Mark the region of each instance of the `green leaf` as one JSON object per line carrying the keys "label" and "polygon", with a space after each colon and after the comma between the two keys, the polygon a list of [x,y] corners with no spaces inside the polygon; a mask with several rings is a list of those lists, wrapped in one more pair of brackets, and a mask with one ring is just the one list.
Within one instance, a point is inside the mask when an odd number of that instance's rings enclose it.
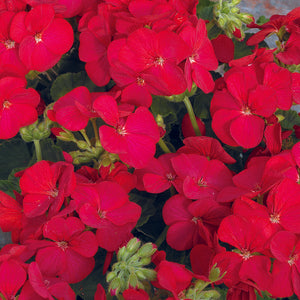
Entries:
{"label": "green leaf", "polygon": [[256,24],[261,25],[262,25],[268,22],[270,20],[264,16],[260,16],[256,21]]}
{"label": "green leaf", "polygon": [[300,126],[300,117],[297,113],[296,111],[291,110],[285,111],[281,110],[277,110],[275,114],[279,119],[279,120],[283,118],[283,119],[280,123],[283,129],[285,129],[292,130],[294,125],[296,125]]}
{"label": "green leaf", "polygon": [[145,193],[141,193],[137,191],[133,193],[130,193],[130,200],[142,207],[142,213],[140,218],[137,223],[136,228],[138,228],[142,226],[148,222],[149,218],[155,214],[156,210],[154,203],[156,198],[156,194],[149,194],[148,192],[147,196],[144,196]]}
{"label": "green leaf", "polygon": [[212,98],[212,94],[206,94],[202,92],[201,92],[193,97],[193,105],[194,111],[196,116],[202,119],[210,119],[210,103]]}
{"label": "green leaf", "polygon": [[155,118],[158,114],[163,117],[166,128],[167,133],[168,133],[172,130],[173,124],[179,124],[179,120],[182,120],[183,116],[186,112],[183,102],[171,102],[165,99],[164,97],[160,96],[153,96],[151,110]]}
{"label": "green leaf", "polygon": [[80,72],[76,73],[66,73],[59,76],[54,81],[50,90],[51,96],[54,101],[58,100],[58,99],[66,94],[75,88],[80,86],[84,86],[88,88],[91,92],[96,92],[105,91],[105,88],[101,87],[97,87],[90,79],[84,70]]}
{"label": "green leaf", "polygon": [[246,43],[248,39],[249,39],[252,34],[246,33],[245,38],[243,41],[239,41],[235,39],[233,39],[234,45],[234,59],[237,59],[252,54],[252,50],[254,49],[254,46],[248,46]]}
{"label": "green leaf", "polygon": [[9,140],[0,140],[0,179],[6,180],[11,172],[14,168],[18,168],[27,167],[28,163],[31,158],[31,156],[26,143],[22,139],[18,138],[14,138]]}
{"label": "green leaf", "polygon": [[200,18],[206,20],[212,20],[213,18],[213,8],[215,3],[209,0],[202,0],[198,2],[197,9],[197,14],[198,18]]}
{"label": "green leaf", "polygon": [[13,197],[15,197],[13,191],[21,192],[19,185],[19,178],[18,178],[14,176],[16,172],[18,172],[24,169],[25,168],[16,168],[12,170],[12,171],[9,175],[7,180],[0,180],[0,190]]}
{"label": "green leaf", "polygon": [[209,20],[210,21],[212,20],[214,16],[213,14],[213,10],[214,6],[206,6],[208,7],[204,7],[200,9],[197,9],[197,14],[198,18],[205,20]]}

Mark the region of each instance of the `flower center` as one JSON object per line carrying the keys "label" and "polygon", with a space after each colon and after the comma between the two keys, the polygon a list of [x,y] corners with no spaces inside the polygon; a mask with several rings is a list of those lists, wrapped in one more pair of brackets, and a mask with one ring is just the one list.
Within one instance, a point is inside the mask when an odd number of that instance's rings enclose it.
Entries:
{"label": "flower center", "polygon": [[104,219],[106,216],[106,211],[104,211],[98,210],[98,213],[101,219]]}
{"label": "flower center", "polygon": [[207,183],[203,178],[202,176],[197,182],[197,184],[201,187],[207,187]]}
{"label": "flower center", "polygon": [[242,108],[242,113],[245,115],[251,115],[252,114],[250,108],[246,106],[247,107]]}
{"label": "flower center", "polygon": [[38,43],[42,42],[42,33],[38,33],[35,35],[35,39],[36,43]]}
{"label": "flower center", "polygon": [[7,49],[11,49],[15,48],[15,42],[10,40],[6,40],[4,43],[4,45],[6,48]]}
{"label": "flower center", "polygon": [[56,188],[54,188],[49,192],[50,196],[54,198],[58,196],[58,189]]}
{"label": "flower center", "polygon": [[298,259],[298,255],[296,254],[292,256],[291,255],[289,261],[288,259],[288,264],[291,266],[295,264],[295,263]]}
{"label": "flower center", "polygon": [[244,261],[245,259],[245,261],[249,259],[251,256],[251,254],[249,250],[242,249],[241,252],[240,256],[241,255],[243,259]]}
{"label": "flower center", "polygon": [[124,136],[128,133],[127,132],[124,125],[121,125],[117,126],[116,130],[118,134],[122,135],[120,136]]}
{"label": "flower center", "polygon": [[195,60],[195,56],[193,55],[189,57],[189,60],[191,64],[197,62]]}
{"label": "flower center", "polygon": [[275,213],[270,215],[270,219],[271,223],[276,224],[280,223],[280,215]]}
{"label": "flower center", "polygon": [[48,280],[44,280],[44,283],[46,287],[49,287],[50,285],[50,281]]}
{"label": "flower center", "polygon": [[12,104],[10,101],[6,100],[5,99],[2,105],[3,109],[7,109],[10,108],[10,107]]}
{"label": "flower center", "polygon": [[139,77],[137,77],[137,81],[136,79],[138,85],[140,86],[144,86],[145,84],[145,80],[143,78]]}
{"label": "flower center", "polygon": [[160,57],[156,57],[154,61],[154,65],[156,66],[160,65],[158,66],[163,66],[163,65],[165,61],[163,57],[159,56]]}
{"label": "flower center", "polygon": [[166,176],[166,177],[169,181],[173,181],[175,178],[177,176],[171,173],[167,173]]}
{"label": "flower center", "polygon": [[196,225],[199,219],[198,217],[193,217],[192,219],[192,223],[193,221]]}
{"label": "flower center", "polygon": [[61,241],[56,243],[58,247],[64,251],[68,248],[68,243],[65,241]]}

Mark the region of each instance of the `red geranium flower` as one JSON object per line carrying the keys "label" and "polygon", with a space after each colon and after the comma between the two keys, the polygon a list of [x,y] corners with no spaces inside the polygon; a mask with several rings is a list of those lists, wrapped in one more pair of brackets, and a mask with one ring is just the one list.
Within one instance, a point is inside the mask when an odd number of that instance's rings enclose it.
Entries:
{"label": "red geranium flower", "polygon": [[27,217],[34,217],[43,215],[50,207],[50,215],[57,214],[64,202],[64,198],[70,195],[76,184],[73,165],[63,162],[59,162],[52,164],[46,161],[40,161],[25,171],[20,180],[20,187],[24,196],[23,205],[24,212]]}
{"label": "red geranium flower", "polygon": [[156,150],[155,146],[160,137],[158,127],[152,114],[144,107],[137,108],[135,112],[131,114],[126,118],[120,116],[117,104],[114,98],[110,96],[103,96],[96,99],[94,106],[95,111],[98,113],[105,122],[114,127],[110,127],[105,125],[101,126],[99,130],[100,140],[103,148],[109,152],[118,154],[122,161],[136,168],[141,168],[145,166],[154,155]]}
{"label": "red geranium flower", "polygon": [[26,89],[26,80],[18,78],[10,77],[6,77],[1,79],[0,80],[0,139],[8,139],[14,137],[18,132],[21,127],[29,125],[36,121],[38,116],[36,109],[40,101],[40,97],[38,93],[32,88]]}
{"label": "red geranium flower", "polygon": [[38,264],[42,273],[46,274],[50,277],[58,276],[62,279],[69,283],[75,283],[81,281],[93,270],[95,263],[93,256],[95,255],[98,249],[97,241],[95,235],[90,231],[86,231],[83,223],[78,218],[70,217],[66,219],[60,218],[54,218],[45,224],[43,231],[43,235],[46,240],[42,241],[29,241],[27,245],[34,247],[40,247],[36,255],[36,261]]}
{"label": "red geranium flower", "polygon": [[60,59],[62,55],[70,49],[73,43],[74,38],[73,30],[70,24],[64,19],[56,17],[52,6],[46,4],[42,4],[35,7],[28,13],[19,13],[18,18],[14,18],[11,29],[11,34],[13,38],[20,43],[19,53],[22,61],[28,69],[42,72],[47,70],[54,66]]}
{"label": "red geranium flower", "polygon": [[199,18],[196,28],[192,26],[185,26],[180,33],[180,35],[185,42],[189,47],[189,52],[188,57],[186,60],[184,73],[186,81],[188,85],[188,89],[191,90],[193,80],[198,87],[202,89],[206,94],[212,91],[214,87],[214,82],[210,73],[209,74],[209,70],[214,70],[218,67],[218,63],[211,43],[207,36],[205,21]]}

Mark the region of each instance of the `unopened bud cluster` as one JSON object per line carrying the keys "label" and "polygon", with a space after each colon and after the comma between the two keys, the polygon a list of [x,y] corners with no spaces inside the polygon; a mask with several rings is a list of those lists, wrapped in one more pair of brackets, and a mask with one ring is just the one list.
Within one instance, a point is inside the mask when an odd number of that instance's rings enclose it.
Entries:
{"label": "unopened bud cluster", "polygon": [[214,18],[220,28],[223,29],[227,36],[231,38],[235,37],[240,40],[244,39],[245,34],[242,28],[243,23],[245,24],[249,24],[254,21],[253,15],[246,13],[241,13],[239,8],[237,6],[241,0],[224,1],[220,0],[214,7]]}
{"label": "unopened bud cluster", "polygon": [[41,140],[46,138],[50,136],[51,132],[50,127],[53,122],[46,117],[41,121],[38,120],[34,123],[28,126],[20,128],[20,132],[22,139],[26,142],[31,142],[35,140]]}
{"label": "unopened bud cluster", "polygon": [[147,243],[143,245],[137,238],[132,238],[127,244],[127,245],[119,249],[117,256],[117,261],[112,267],[112,271],[107,274],[107,281],[109,284],[109,290],[112,294],[116,295],[120,293],[129,288],[133,288],[144,289],[144,285],[145,281],[150,281],[156,279],[156,273],[154,270],[144,267],[151,263],[151,257],[157,250],[152,243]]}

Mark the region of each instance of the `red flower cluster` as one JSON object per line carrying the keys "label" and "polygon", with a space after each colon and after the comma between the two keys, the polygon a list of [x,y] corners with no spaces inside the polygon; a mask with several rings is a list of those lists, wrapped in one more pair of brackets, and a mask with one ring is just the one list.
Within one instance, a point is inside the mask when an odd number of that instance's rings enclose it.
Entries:
{"label": "red flower cluster", "polygon": [[[289,70],[297,70],[299,62],[299,7],[285,16],[274,16],[264,25],[249,25],[262,30],[247,41],[254,46],[275,31],[280,40],[276,51],[256,47],[251,55],[233,61],[235,44],[223,34],[210,42],[207,31],[216,20],[206,27],[206,21],[196,17],[196,0],[108,0],[104,1],[62,0],[0,0],[0,140],[14,137],[21,128],[42,119],[36,111],[41,98],[34,88],[27,88],[26,74],[30,71],[44,72],[53,67],[72,46],[74,40],[73,21],[78,23],[78,56],[88,75],[97,86],[107,86],[99,92],[92,92],[81,84],[58,99],[47,111],[57,138],[77,145],[80,150],[64,154],[66,161],[53,162],[42,160],[15,174],[19,179],[20,194],[15,191],[15,199],[0,190],[0,228],[11,233],[13,243],[0,249],[0,298],[25,300],[30,299],[60,299],[73,300],[77,297],[69,285],[79,283],[93,272],[99,247],[107,252],[103,267],[103,274],[109,269],[115,253],[117,260],[107,278],[111,293],[121,293],[124,300],[151,299],[144,289],[150,282],[155,288],[156,297],[170,300],[193,299],[209,284],[225,284],[228,288],[227,299],[256,299],[256,292],[268,291],[273,297],[300,296],[299,280],[300,264],[300,189],[299,184],[300,142],[291,147],[288,138],[293,132],[282,130],[285,113],[287,123],[296,120],[295,113],[289,112],[294,103],[300,104],[300,75]],[[166,260],[166,253],[150,243],[140,246],[142,242],[132,238],[135,233],[153,238],[141,230],[132,232],[143,212],[149,220],[153,215],[129,196],[134,188],[136,195],[159,194],[153,207],[159,217],[167,226],[158,240],[166,233],[166,243],[177,251],[190,250],[190,263],[193,273],[183,265]],[[191,113],[192,108],[187,98],[195,92],[195,86],[202,90],[195,93],[194,106],[202,95],[213,92],[205,123]],[[174,102],[169,107],[182,100],[187,107],[189,116],[178,109],[178,116],[159,111],[152,102],[152,94]],[[210,71],[218,69],[218,61],[226,64],[224,76],[215,82]],[[105,290],[99,283],[94,300],[106,300]],[[228,154],[217,139],[198,135],[213,132],[222,142],[230,146]],[[181,129],[183,141],[167,147]],[[94,138],[89,139],[89,120],[94,130]],[[171,129],[163,123],[176,118]],[[152,261],[156,266],[155,271],[145,268]],[[160,155],[156,147],[158,143],[165,153]],[[86,140],[78,140],[76,131]],[[89,164],[74,169],[74,165]],[[161,296],[159,290],[164,290],[166,294]],[[65,18],[75,18],[69,23]],[[113,79],[115,85],[108,84]]]}

